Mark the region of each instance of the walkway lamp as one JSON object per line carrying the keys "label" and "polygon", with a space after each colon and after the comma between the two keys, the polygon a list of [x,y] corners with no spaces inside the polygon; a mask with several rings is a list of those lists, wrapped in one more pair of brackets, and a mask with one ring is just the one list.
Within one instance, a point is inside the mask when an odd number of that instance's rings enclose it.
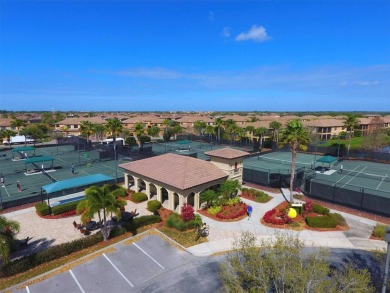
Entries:
{"label": "walkway lamp", "polygon": [[386,288],[389,271],[390,259],[390,227],[387,227],[384,239],[387,243],[387,256],[385,266],[385,271],[384,280],[383,284],[382,293],[386,293]]}

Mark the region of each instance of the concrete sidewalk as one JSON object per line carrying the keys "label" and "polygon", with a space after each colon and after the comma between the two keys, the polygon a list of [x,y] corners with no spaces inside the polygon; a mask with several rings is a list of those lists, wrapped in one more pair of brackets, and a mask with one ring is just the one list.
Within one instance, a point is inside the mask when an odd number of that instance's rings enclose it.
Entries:
{"label": "concrete sidewalk", "polygon": [[298,231],[272,228],[262,225],[260,220],[267,211],[277,206],[285,200],[282,194],[266,192],[274,198],[267,203],[263,204],[244,199],[243,201],[252,205],[253,209],[252,216],[236,222],[220,222],[204,217],[204,219],[210,227],[210,234],[208,237],[208,242],[204,243],[188,248],[188,251],[196,255],[204,256],[233,249],[233,243],[234,239],[240,236],[242,231],[249,231],[257,236],[258,241],[275,239],[275,235],[280,234],[289,234],[296,235],[304,242],[306,246],[321,247],[342,248],[372,250],[382,250],[387,248],[386,243],[383,241],[369,239],[373,229],[377,223],[371,220],[340,212],[331,210],[331,212],[336,212],[342,214],[351,228],[347,231],[321,232],[308,230]]}
{"label": "concrete sidewalk", "polygon": [[[278,234],[288,233],[296,235],[308,246],[318,246],[340,248],[372,250],[379,249],[386,249],[386,245],[385,241],[371,240],[369,238],[377,222],[371,220],[340,212],[345,218],[351,229],[347,231],[321,232],[307,230],[299,231],[272,228],[262,225],[260,220],[267,211],[277,206],[285,200],[281,193],[274,193],[266,192],[274,198],[267,203],[257,203],[249,200],[243,199],[243,201],[252,205],[253,209],[252,216],[236,222],[220,222],[204,217],[203,218],[210,227],[210,234],[207,242],[188,248],[188,251],[196,255],[203,256],[224,251],[231,250],[234,239],[240,236],[243,231],[248,231],[256,235],[259,241],[263,240],[272,239]],[[55,245],[84,237],[79,231],[75,230],[72,224],[73,221],[80,222],[80,215],[66,218],[53,220],[39,218],[35,212],[35,208],[29,208],[2,215],[17,221],[21,224],[21,230],[17,237],[20,239],[32,236],[38,247],[47,242],[45,247]],[[144,215],[153,214],[146,209],[146,202],[136,204],[129,201],[126,210],[131,211],[136,208],[140,215]],[[66,198],[80,196],[81,192],[67,197]],[[57,198],[50,201],[53,202],[64,198]]]}

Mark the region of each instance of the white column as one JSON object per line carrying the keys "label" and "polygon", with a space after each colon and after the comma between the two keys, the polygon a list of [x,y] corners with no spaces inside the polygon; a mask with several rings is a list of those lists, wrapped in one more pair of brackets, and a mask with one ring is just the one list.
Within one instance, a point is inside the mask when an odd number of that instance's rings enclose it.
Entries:
{"label": "white column", "polygon": [[157,193],[157,200],[162,203],[162,196],[161,187],[156,185]]}
{"label": "white column", "polygon": [[126,173],[124,173],[125,184],[125,188],[128,189],[129,189],[129,183],[128,174]]}
{"label": "white column", "polygon": [[200,194],[198,191],[196,194],[195,192],[194,199],[194,208],[195,212],[197,210],[199,210],[200,206]]}
{"label": "white column", "polygon": [[150,186],[148,181],[144,181],[145,183],[145,191],[148,198],[149,201],[150,199]]}
{"label": "white column", "polygon": [[134,176],[133,175],[134,180],[134,184],[135,192],[138,192],[139,190],[139,184],[138,179],[140,178],[138,178]]}

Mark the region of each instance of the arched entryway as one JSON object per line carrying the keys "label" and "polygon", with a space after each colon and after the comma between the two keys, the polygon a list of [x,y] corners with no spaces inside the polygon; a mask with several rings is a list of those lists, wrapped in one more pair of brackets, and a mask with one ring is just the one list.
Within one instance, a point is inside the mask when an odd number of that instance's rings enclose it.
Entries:
{"label": "arched entryway", "polygon": [[129,174],[127,175],[128,177],[128,187],[129,189],[134,186],[135,182],[135,180],[133,176]]}
{"label": "arched entryway", "polygon": [[137,192],[146,192],[146,184],[144,180],[140,179],[138,179],[138,188]]}
{"label": "arched entryway", "polygon": [[174,211],[179,213],[181,211],[177,210],[175,210],[179,207],[180,201],[179,195],[175,192],[173,193],[174,199],[174,205],[173,209]]}
{"label": "arched entryway", "polygon": [[150,194],[150,199],[156,200],[157,198],[157,187],[152,183],[149,184]]}
{"label": "arched entryway", "polygon": [[169,195],[167,189],[163,188],[161,188],[161,201],[162,205],[166,208],[168,208],[168,203]]}
{"label": "arched entryway", "polygon": [[187,196],[187,204],[193,206],[191,207],[195,207],[195,194],[196,193],[192,192]]}

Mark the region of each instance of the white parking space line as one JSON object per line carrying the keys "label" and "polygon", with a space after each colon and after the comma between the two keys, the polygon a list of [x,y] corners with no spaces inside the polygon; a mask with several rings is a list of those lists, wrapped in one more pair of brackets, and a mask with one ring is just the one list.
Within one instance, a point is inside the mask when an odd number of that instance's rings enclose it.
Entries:
{"label": "white parking space line", "polygon": [[140,250],[153,261],[159,266],[163,269],[166,269],[152,257],[146,252],[135,243],[132,243]]}
{"label": "white parking space line", "polygon": [[81,285],[78,281],[77,279],[71,270],[69,270],[69,271],[71,275],[75,281],[79,288],[82,293],[86,293],[85,292]]}
{"label": "white parking space line", "polygon": [[104,252],[103,255],[106,259],[113,267],[125,280],[131,287],[135,287],[134,286],[123,274],[112,262],[105,254]]}
{"label": "white parking space line", "polygon": [[27,293],[30,293],[29,287],[27,285],[26,288]]}

